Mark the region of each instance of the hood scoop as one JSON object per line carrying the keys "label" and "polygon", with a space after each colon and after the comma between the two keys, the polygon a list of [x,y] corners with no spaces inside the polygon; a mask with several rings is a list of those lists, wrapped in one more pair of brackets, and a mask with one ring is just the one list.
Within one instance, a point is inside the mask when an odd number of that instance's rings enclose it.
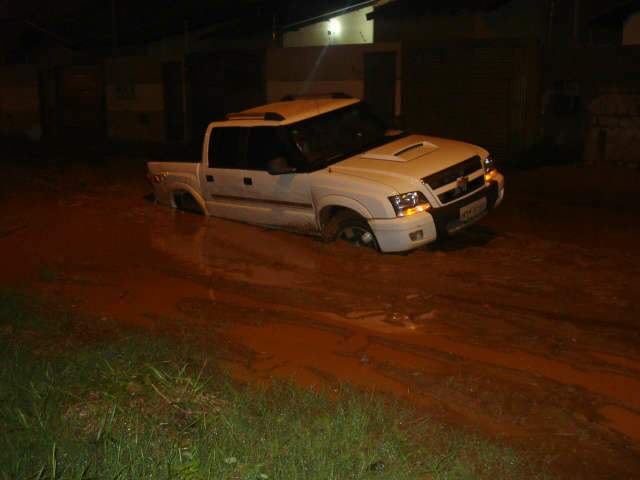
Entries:
{"label": "hood scoop", "polygon": [[389,153],[385,152],[386,148],[379,148],[361,155],[362,158],[397,162],[407,162],[415,159],[427,154],[431,153],[439,148],[438,146],[426,141],[421,141],[402,146],[402,147],[397,150]]}

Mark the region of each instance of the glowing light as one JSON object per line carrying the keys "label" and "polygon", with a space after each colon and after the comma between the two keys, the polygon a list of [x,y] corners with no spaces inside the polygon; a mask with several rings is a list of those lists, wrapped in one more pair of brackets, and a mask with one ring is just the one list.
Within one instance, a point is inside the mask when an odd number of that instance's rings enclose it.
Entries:
{"label": "glowing light", "polygon": [[342,27],[340,21],[334,18],[329,20],[328,25],[328,31],[329,35],[338,35],[341,33]]}
{"label": "glowing light", "polygon": [[497,172],[494,170],[492,170],[484,175],[485,181],[487,182],[495,178]]}
{"label": "glowing light", "polygon": [[408,216],[419,213],[427,211],[429,209],[429,205],[418,205],[418,206],[411,208],[405,209],[403,213],[405,214],[402,216]]}

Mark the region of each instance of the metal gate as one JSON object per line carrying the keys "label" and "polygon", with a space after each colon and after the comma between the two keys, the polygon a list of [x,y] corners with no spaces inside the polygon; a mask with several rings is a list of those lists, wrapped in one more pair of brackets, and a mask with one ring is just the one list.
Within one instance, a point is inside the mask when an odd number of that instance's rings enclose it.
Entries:
{"label": "metal gate", "polygon": [[374,112],[390,124],[394,118],[396,110],[395,106],[396,92],[396,52],[364,52],[364,99],[370,105]]}
{"label": "metal gate", "polygon": [[205,55],[193,56],[189,59],[189,75],[191,95],[192,123],[192,139],[196,142],[201,141],[203,132],[211,121],[223,119],[225,114],[242,110],[266,103],[265,62],[266,56],[264,50],[252,51],[242,51],[224,51],[209,53]]}
{"label": "metal gate", "polygon": [[500,161],[509,161],[515,152],[523,148],[526,140],[526,121],[529,47],[515,41],[469,41],[438,46],[406,45],[403,50],[403,109],[406,125],[414,131],[466,141],[485,147]]}

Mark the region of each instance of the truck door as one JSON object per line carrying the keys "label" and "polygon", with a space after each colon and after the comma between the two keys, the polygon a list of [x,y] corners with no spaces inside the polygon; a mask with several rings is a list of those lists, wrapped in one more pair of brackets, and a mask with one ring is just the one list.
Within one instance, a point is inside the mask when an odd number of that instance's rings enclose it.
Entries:
{"label": "truck door", "polygon": [[210,213],[215,216],[248,222],[252,222],[250,213],[247,209],[245,200],[246,152],[248,129],[243,127],[214,127],[209,134],[207,154],[208,158],[203,160],[203,191],[206,195],[207,206]]}
{"label": "truck door", "polygon": [[279,137],[279,133],[276,127],[265,126],[249,128],[246,154],[247,162],[245,174],[245,193],[247,200],[247,208],[251,210],[252,222],[272,226],[284,227],[309,232],[317,230],[316,218],[311,198],[309,174],[301,173],[293,173],[274,175],[269,173],[270,166],[276,165],[282,168],[287,166],[287,157],[284,144]]}

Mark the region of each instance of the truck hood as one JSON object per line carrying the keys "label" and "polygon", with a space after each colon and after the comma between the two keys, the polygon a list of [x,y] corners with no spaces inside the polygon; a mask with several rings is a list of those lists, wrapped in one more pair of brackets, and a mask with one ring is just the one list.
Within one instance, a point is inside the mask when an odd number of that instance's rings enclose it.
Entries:
{"label": "truck hood", "polygon": [[401,194],[410,185],[415,185],[415,181],[461,162],[477,155],[483,158],[488,155],[487,151],[480,147],[467,143],[441,138],[422,135],[411,135],[348,158],[335,164],[330,167],[332,172],[359,177],[389,185]]}

